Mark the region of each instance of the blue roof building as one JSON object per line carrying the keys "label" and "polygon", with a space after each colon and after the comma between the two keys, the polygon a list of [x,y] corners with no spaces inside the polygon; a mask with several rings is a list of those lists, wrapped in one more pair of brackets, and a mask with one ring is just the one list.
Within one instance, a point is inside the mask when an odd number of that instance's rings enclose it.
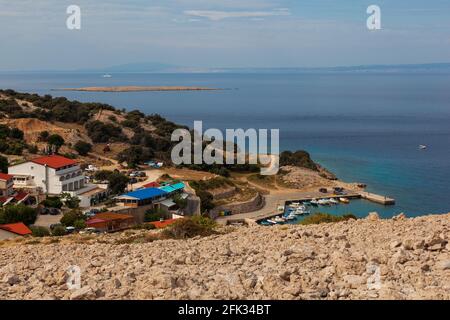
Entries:
{"label": "blue roof building", "polygon": [[185,184],[181,182],[175,184],[161,187],[159,189],[163,191],[169,193],[167,194],[172,194],[176,192],[184,190],[185,186]]}
{"label": "blue roof building", "polygon": [[153,203],[155,201],[160,200],[166,197],[169,193],[159,188],[144,188],[146,189],[141,189],[124,194],[117,197],[115,199],[127,206],[131,206],[133,207],[145,205]]}

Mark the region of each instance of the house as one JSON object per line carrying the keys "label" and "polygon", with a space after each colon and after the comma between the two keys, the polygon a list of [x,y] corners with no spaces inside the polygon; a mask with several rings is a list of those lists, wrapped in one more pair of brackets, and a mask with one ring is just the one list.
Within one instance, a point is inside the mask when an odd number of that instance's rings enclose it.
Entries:
{"label": "house", "polygon": [[8,174],[0,173],[0,197],[7,197],[11,196],[14,192],[13,187],[14,184],[13,179],[13,175]]}
{"label": "house", "polygon": [[37,158],[20,164],[14,165],[9,167],[9,174],[14,176],[14,188],[23,189],[34,189],[50,195],[59,195],[65,192],[69,193],[73,196],[77,196],[81,194],[97,187],[85,183],[85,177],[78,163],[71,159],[58,155],[51,155]]}
{"label": "house", "polygon": [[6,224],[0,225],[0,240],[10,239],[33,234],[32,233],[32,232],[26,225],[21,222],[19,223]]}
{"label": "house", "polygon": [[122,230],[130,228],[135,225],[135,220],[133,216],[129,215],[115,213],[109,212],[101,213],[97,214],[90,219],[86,221],[86,226],[92,228],[96,229],[103,232],[113,232]]}
{"label": "house", "polygon": [[158,182],[154,181],[155,182],[151,182],[143,185],[142,187],[145,188],[156,188],[160,187],[160,184]]}
{"label": "house", "polygon": [[0,206],[8,205],[9,204],[20,204],[22,203],[27,205],[31,205],[35,203],[36,203],[36,199],[28,193],[20,191],[21,192],[16,192],[13,194],[9,196],[0,197]]}
{"label": "house", "polygon": [[184,183],[181,182],[170,185],[168,185],[160,187],[159,189],[165,191],[167,194],[172,195],[176,194],[181,193],[183,192],[185,187]]}
{"label": "house", "polygon": [[146,189],[141,189],[131,192],[122,195],[115,198],[118,204],[125,206],[132,207],[137,207],[149,205],[154,203],[159,200],[166,198],[168,194],[167,192],[158,188],[144,188]]}
{"label": "house", "polygon": [[88,191],[81,192],[77,195],[80,200],[79,206],[82,208],[88,208],[88,207],[96,205],[108,197],[109,193],[109,189],[96,185],[98,186],[93,189],[87,190]]}

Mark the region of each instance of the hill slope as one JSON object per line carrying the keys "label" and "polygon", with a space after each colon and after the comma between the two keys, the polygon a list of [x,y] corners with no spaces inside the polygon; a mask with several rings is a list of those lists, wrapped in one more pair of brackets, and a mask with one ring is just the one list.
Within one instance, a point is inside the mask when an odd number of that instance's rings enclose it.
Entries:
{"label": "hill slope", "polygon": [[[4,243],[0,250],[0,296],[5,299],[30,299],[43,298],[70,299],[207,299],[211,298],[228,299],[450,299],[450,214],[418,217],[413,219],[381,220],[368,219],[310,226],[252,227],[237,227],[231,232],[205,238],[196,238],[188,240],[162,240],[149,243],[119,244],[127,234],[104,235],[96,237],[78,236],[68,243],[57,243],[25,245],[16,242]],[[72,264],[81,267],[82,289],[77,291],[67,290],[65,270]],[[379,283],[370,281],[378,276],[374,270],[379,272]],[[367,286],[368,279],[372,287]]]}

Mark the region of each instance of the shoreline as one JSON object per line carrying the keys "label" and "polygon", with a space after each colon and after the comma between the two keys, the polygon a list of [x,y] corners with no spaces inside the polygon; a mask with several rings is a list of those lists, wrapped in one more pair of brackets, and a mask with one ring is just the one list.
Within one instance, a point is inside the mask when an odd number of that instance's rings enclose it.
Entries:
{"label": "shoreline", "polygon": [[114,87],[91,87],[71,88],[67,88],[51,89],[51,91],[70,91],[93,92],[133,92],[156,91],[211,91],[224,90],[217,88],[199,87],[181,86],[116,86]]}

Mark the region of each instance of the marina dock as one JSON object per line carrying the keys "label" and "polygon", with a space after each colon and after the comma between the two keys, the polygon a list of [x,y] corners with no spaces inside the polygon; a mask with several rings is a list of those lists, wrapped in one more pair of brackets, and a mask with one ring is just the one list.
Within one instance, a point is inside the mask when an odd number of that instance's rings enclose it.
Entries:
{"label": "marina dock", "polygon": [[395,199],[384,196],[379,195],[367,192],[361,192],[361,198],[366,199],[373,202],[385,205],[394,205],[395,203]]}
{"label": "marina dock", "polygon": [[271,194],[265,196],[265,200],[266,204],[265,207],[257,211],[238,214],[226,217],[221,217],[216,221],[221,224],[226,224],[229,222],[250,219],[254,221],[260,221],[280,215],[276,207],[288,204],[292,202],[308,202],[314,199],[332,198],[337,199],[342,197],[350,199],[364,199],[376,203],[384,205],[391,205],[395,204],[395,199],[388,197],[362,191],[349,191],[348,189],[346,195],[337,195],[331,192],[323,193],[318,191],[302,192],[295,192],[283,195]]}

